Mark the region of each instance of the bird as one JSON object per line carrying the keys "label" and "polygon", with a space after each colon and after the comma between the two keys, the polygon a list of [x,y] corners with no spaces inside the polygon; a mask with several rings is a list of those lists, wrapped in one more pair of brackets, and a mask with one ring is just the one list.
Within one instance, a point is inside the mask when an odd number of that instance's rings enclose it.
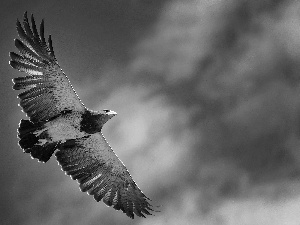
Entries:
{"label": "bird", "polygon": [[28,19],[27,12],[24,12],[23,26],[17,18],[16,27],[19,38],[14,39],[15,47],[19,50],[19,54],[13,52],[9,53],[11,59],[9,63],[11,67],[27,74],[26,76],[17,77],[13,79],[13,90],[24,90],[17,96],[20,100],[19,106],[29,119],[21,119],[18,130],[19,146],[27,153],[40,162],[46,163],[54,154],[63,171],[79,184],[80,190],[93,196],[97,202],[102,201],[116,210],[120,210],[133,220],[135,215],[144,218],[148,215],[153,215],[154,209],[150,203],[151,199],[146,196],[139,188],[122,162],[113,151],[101,132],[104,124],[118,113],[106,109],[98,111],[91,110],[84,106],[72,86],[68,78],[62,70],[55,56],[51,36],[49,35],[47,43],[44,34],[44,19],[42,19],[38,32],[33,14],[31,14],[31,27]]}

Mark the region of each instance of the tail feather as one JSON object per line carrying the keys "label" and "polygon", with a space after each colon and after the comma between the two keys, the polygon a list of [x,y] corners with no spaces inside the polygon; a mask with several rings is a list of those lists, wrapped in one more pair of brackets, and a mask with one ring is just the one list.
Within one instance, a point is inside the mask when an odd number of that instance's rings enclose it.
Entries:
{"label": "tail feather", "polygon": [[31,122],[28,120],[24,120],[23,118],[20,122],[18,132],[18,137],[22,139],[23,138],[27,135],[37,130],[40,126]]}
{"label": "tail feather", "polygon": [[51,157],[57,148],[57,147],[59,143],[57,142],[49,142],[49,140],[47,140],[47,136],[48,136],[46,131],[42,132],[38,132],[43,128],[41,125],[30,122],[32,121],[22,119],[18,130],[18,135],[20,139],[19,143],[20,147],[24,150],[25,153],[30,153],[33,158],[37,158],[39,161],[43,162],[47,162]]}

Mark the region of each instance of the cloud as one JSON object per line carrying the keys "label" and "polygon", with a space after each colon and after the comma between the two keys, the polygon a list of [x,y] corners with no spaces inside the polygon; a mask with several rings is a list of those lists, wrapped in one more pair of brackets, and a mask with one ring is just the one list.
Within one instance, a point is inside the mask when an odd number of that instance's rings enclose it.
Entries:
{"label": "cloud", "polygon": [[[120,109],[118,120],[114,118],[111,124],[105,128],[103,132],[108,134],[107,138],[110,142],[118,156],[131,168],[132,175],[143,185],[151,190],[157,186],[157,182],[162,183],[175,182],[182,169],[184,160],[193,144],[193,138],[192,131],[188,128],[187,123],[190,114],[183,108],[168,105],[164,96],[157,96],[154,98],[149,98],[152,89],[141,86],[124,86],[113,93],[103,104],[112,106],[113,108]],[[124,107],[128,105],[131,107]]]}
{"label": "cloud", "polygon": [[300,50],[299,52],[300,46],[299,36],[300,34],[300,22],[299,13],[300,3],[296,1],[293,2],[282,9],[282,18],[276,23],[274,23],[274,21],[267,20],[267,24],[266,25],[272,34],[274,35],[281,45],[281,46],[291,57],[298,58],[300,57]]}
{"label": "cloud", "polygon": [[[152,75],[158,75],[163,77],[169,85],[192,77],[195,71],[200,59],[208,54],[211,46],[209,44],[213,34],[219,27],[218,21],[220,13],[225,4],[223,1],[177,1],[168,3],[163,9],[158,22],[153,28],[153,32],[136,46],[137,56],[131,64],[131,70],[138,74],[147,71]],[[226,4],[231,5],[232,1],[226,2]]]}

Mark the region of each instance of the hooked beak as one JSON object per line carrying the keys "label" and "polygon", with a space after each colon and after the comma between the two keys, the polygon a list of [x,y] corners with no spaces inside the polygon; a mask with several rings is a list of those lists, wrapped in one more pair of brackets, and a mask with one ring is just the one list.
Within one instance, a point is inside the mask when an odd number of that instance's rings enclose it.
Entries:
{"label": "hooked beak", "polygon": [[111,116],[117,115],[117,113],[111,110],[105,114],[109,115],[113,115]]}

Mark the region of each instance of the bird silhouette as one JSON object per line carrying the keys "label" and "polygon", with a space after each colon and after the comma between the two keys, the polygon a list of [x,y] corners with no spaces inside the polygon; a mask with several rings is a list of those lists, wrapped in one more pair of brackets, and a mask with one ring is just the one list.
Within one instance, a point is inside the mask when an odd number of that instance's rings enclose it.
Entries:
{"label": "bird silhouette", "polygon": [[124,165],[115,154],[101,133],[102,126],[117,113],[110,110],[93,111],[86,108],[75,92],[68,78],[60,67],[55,56],[50,34],[47,44],[44,35],[44,19],[40,26],[40,32],[38,32],[33,15],[31,15],[31,27],[28,20],[27,11],[24,15],[23,25],[17,20],[17,31],[20,39],[15,39],[15,45],[21,54],[10,52],[10,65],[14,68],[29,75],[13,79],[13,90],[26,90],[19,94],[20,105],[30,120],[21,119],[18,130],[19,144],[25,153],[30,153],[32,157],[46,163],[54,153],[63,171],[79,183],[81,191],[93,195],[96,201],[101,201],[117,210],[122,210],[129,218],[134,218],[134,214],[140,217],[147,215],[153,215],[148,211],[154,211],[149,198],[145,196],[134,181]]}

